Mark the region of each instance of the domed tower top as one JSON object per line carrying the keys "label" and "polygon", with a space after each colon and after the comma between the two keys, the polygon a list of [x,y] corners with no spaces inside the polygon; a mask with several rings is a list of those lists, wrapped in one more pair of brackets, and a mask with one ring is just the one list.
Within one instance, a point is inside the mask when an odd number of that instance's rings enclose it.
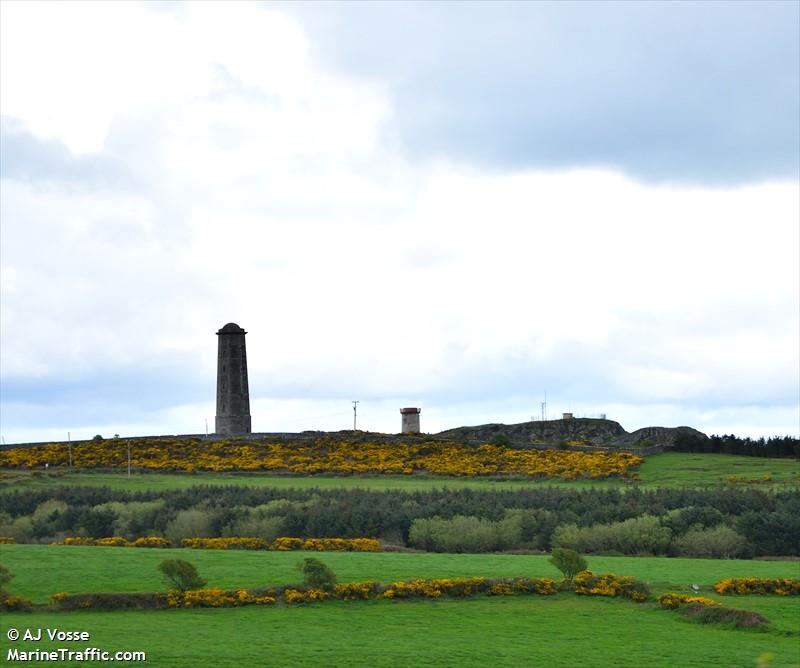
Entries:
{"label": "domed tower top", "polygon": [[236,324],[231,322],[223,326],[217,333],[217,335],[226,334],[246,334],[247,332]]}

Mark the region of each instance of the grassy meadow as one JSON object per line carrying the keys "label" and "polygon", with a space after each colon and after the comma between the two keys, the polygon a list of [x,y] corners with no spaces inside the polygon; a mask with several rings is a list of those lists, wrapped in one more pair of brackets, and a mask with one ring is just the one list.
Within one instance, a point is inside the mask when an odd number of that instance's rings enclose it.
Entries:
{"label": "grassy meadow", "polygon": [[568,488],[595,487],[626,487],[637,484],[644,488],[667,487],[699,487],[748,484],[764,489],[775,489],[800,486],[800,464],[794,459],[761,458],[731,455],[676,453],[670,452],[646,457],[638,472],[641,479],[636,483],[627,479],[565,481],[550,479],[480,478],[422,475],[392,475],[358,476],[247,474],[225,473],[133,473],[129,478],[125,472],[88,472],[7,470],[0,472],[0,491],[24,488],[30,489],[56,485],[89,485],[131,490],[162,490],[186,488],[196,485],[237,485],[282,488],[340,488],[399,489],[410,491],[438,488],[508,489],[523,488],[533,485],[548,485]]}
{"label": "grassy meadow", "polygon": [[[652,604],[560,594],[552,597],[475,598],[470,600],[330,602],[291,607],[112,612],[38,613],[8,615],[8,624],[36,628],[58,627],[90,631],[92,646],[107,650],[135,650],[148,652],[147,664],[165,668],[193,666],[553,666],[557,667],[602,666],[685,668],[705,666],[755,668],[757,660],[771,655],[770,668],[786,668],[798,664],[798,634],[791,629],[790,611],[778,609],[786,601],[765,602],[761,607],[777,628],[767,632],[739,631],[696,624]],[[56,646],[51,643],[17,643],[19,649]],[[10,644],[2,633],[0,651],[4,658]],[[740,607],[754,607],[748,599]]]}
{"label": "grassy meadow", "polygon": [[[293,552],[231,550],[154,549],[138,548],[44,545],[1,545],[2,561],[15,575],[10,591],[41,603],[58,590],[73,593],[92,591],[120,592],[161,590],[165,587],[156,568],[163,559],[184,559],[194,564],[211,588],[262,587],[302,581],[296,565],[305,556],[317,556],[332,568],[341,582],[373,580],[385,583],[401,579],[475,576],[502,577],[522,576],[560,578],[560,572],[549,563],[547,555],[412,553],[383,552],[379,553]],[[709,592],[715,581],[731,577],[800,577],[800,561],[694,559],[659,557],[587,556],[589,568],[595,572],[612,572],[647,581],[655,592],[689,590],[693,583]]]}
{"label": "grassy meadow", "polygon": [[[773,654],[772,667],[796,665],[799,638],[797,601],[779,597],[721,597],[710,591],[714,582],[728,576],[797,577],[800,561],[735,561],[630,557],[588,557],[592,570],[630,575],[648,581],[656,594],[666,591],[689,591],[692,584],[700,585],[705,594],[729,606],[758,611],[773,622],[767,631],[735,630],[697,624],[652,603],[638,604],[624,600],[581,597],[565,592],[553,597],[480,597],[470,600],[331,602],[294,606],[128,612],[45,612],[4,614],[3,627],[66,628],[90,631],[91,645],[102,649],[147,651],[150,666],[216,665],[221,666],[254,665],[409,665],[676,666],[755,666],[759,656]],[[183,558],[193,562],[212,587],[251,587],[299,581],[295,565],[306,553],[11,545],[2,547],[2,560],[16,575],[11,590],[41,603],[54,591],[140,591],[164,589],[155,567],[164,558]],[[466,555],[411,553],[313,553],[333,568],[341,582],[370,579],[387,582],[397,579],[478,575],[559,577],[543,555]],[[14,645],[23,650],[48,645],[28,642]],[[2,656],[11,644],[2,637]]]}

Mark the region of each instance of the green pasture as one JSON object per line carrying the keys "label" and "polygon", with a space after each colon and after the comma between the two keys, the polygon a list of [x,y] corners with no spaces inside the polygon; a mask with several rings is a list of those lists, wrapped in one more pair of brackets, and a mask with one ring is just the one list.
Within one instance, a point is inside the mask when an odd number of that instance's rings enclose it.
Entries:
{"label": "green pasture", "polygon": [[[564,481],[552,479],[477,478],[419,475],[397,476],[299,476],[270,474],[202,473],[193,474],[133,473],[129,478],[125,472],[18,471],[8,470],[0,471],[0,490],[33,489],[55,485],[90,485],[132,490],[159,490],[178,489],[199,485],[238,485],[283,488],[342,488],[399,489],[410,491],[440,488],[515,489],[538,485],[550,485],[569,488],[594,487],[629,487],[636,483],[645,488],[664,487],[701,487],[725,485],[747,485],[765,489],[775,489],[800,486],[800,463],[793,459],[763,458],[716,454],[669,453],[648,456],[639,469],[640,482],[624,479]],[[733,475],[744,480],[735,482],[729,480]]]}
{"label": "green pasture", "polygon": [[[100,591],[112,592],[153,591],[165,589],[156,566],[164,559],[184,559],[193,563],[212,588],[261,587],[298,582],[303,578],[295,566],[306,556],[313,555],[330,566],[342,582],[373,580],[386,583],[400,579],[475,576],[500,577],[524,576],[560,578],[560,573],[548,561],[548,555],[399,553],[277,552],[270,551],[169,549],[41,545],[0,545],[0,561],[16,575],[9,589],[36,602],[45,602],[50,595],[58,591],[73,593]],[[689,590],[694,583],[709,592],[715,581],[730,577],[800,577],[800,561],[722,560],[651,557],[623,557],[587,556],[590,570],[633,576],[649,583],[655,592]]]}
{"label": "green pasture", "polygon": [[[710,590],[715,581],[728,577],[800,577],[800,562],[588,556],[589,567],[596,572],[615,572],[648,581],[656,595],[666,591],[689,592],[693,584],[723,604],[761,613],[772,622],[765,632],[700,625],[650,603],[583,597],[564,592],[553,597],[479,597],[469,600],[332,602],[292,606],[128,612],[43,612],[2,614],[0,628],[56,628],[84,630],[91,634],[90,646],[110,651],[127,650],[147,651],[149,665],[169,667],[210,665],[221,666],[566,666],[738,666],[755,668],[758,657],[772,655],[770,668],[800,666],[800,610],[797,599],[768,596],[721,597]],[[155,567],[165,558],[182,558],[193,562],[211,587],[264,587],[300,581],[296,564],[311,553],[127,548],[38,545],[1,545],[0,559],[15,575],[8,589],[42,603],[55,591],[149,591],[165,589]],[[399,579],[479,575],[560,577],[545,555],[392,553],[327,553],[312,553],[332,567],[342,581],[375,580],[386,583]],[[64,646],[42,641],[12,643],[20,650]],[[0,653],[5,659],[11,643],[0,632]]]}
{"label": "green pasture", "polygon": [[[798,663],[798,634],[789,612],[781,607],[786,601],[764,601],[760,607],[773,622],[771,630],[759,632],[698,625],[653,604],[636,604],[629,601],[583,597],[564,593],[551,597],[483,597],[466,600],[331,602],[294,606],[128,612],[16,613],[4,616],[2,628],[67,628],[90,632],[90,643],[75,643],[111,651],[128,650],[147,651],[147,664],[164,668],[194,666],[446,666],[661,667],[666,668],[712,666],[755,668],[757,660],[771,654],[770,668],[787,668]],[[19,650],[64,646],[60,643],[13,642]],[[0,633],[0,652],[5,659],[12,643]],[[739,607],[754,607],[750,596]]]}

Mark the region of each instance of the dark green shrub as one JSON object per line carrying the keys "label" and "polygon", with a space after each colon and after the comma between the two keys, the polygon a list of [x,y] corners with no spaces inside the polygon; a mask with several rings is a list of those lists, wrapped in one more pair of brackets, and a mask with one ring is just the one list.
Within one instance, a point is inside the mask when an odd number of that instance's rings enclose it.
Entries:
{"label": "dark green shrub", "polygon": [[7,584],[12,580],[14,576],[5,565],[0,564],[0,592],[2,592]]}
{"label": "dark green shrub", "polygon": [[648,514],[618,522],[607,524],[597,524],[587,527],[579,527],[572,524],[558,526],[553,537],[553,546],[568,547],[584,553],[658,554],[664,554],[670,545],[671,530],[661,525],[657,518]]}
{"label": "dark green shrub", "polygon": [[574,550],[566,548],[553,548],[549,562],[561,571],[566,580],[571,580],[580,572],[588,569],[586,560]]}
{"label": "dark green shrub", "polygon": [[183,560],[165,560],[159,564],[158,569],[164,576],[169,586],[180,591],[184,591],[202,588],[207,582],[200,577],[194,565]]}
{"label": "dark green shrub", "polygon": [[762,627],[769,624],[769,620],[758,613],[745,610],[728,608],[721,606],[711,606],[695,604],[682,607],[678,610],[683,615],[700,623],[707,624],[718,624],[740,628],[747,628]]}
{"label": "dark green shrub", "polygon": [[493,435],[489,442],[490,444],[501,447],[509,447],[511,444],[511,439],[505,434],[500,432]]}
{"label": "dark green shrub", "polygon": [[304,577],[304,584],[309,587],[315,589],[321,589],[326,591],[330,591],[336,586],[337,580],[335,573],[326,565],[321,561],[315,558],[305,558],[298,566],[303,573]]}
{"label": "dark green shrub", "polygon": [[[436,517],[429,519],[417,519],[412,522],[409,533],[409,542],[415,547],[429,551],[462,553],[463,552],[479,553],[500,549],[500,523],[477,517],[457,515],[449,519]],[[510,532],[513,527],[507,527]]]}
{"label": "dark green shrub", "polygon": [[682,536],[674,540],[671,546],[672,552],[679,556],[719,558],[739,558],[751,556],[752,552],[747,540],[733,529],[727,526],[719,526],[712,528],[692,528]]}
{"label": "dark green shrub", "polygon": [[164,609],[168,607],[168,595],[161,592],[145,592],[107,593],[99,592],[97,593],[75,594],[56,594],[50,597],[50,604],[57,609],[66,611],[92,609],[97,610],[113,610],[134,609],[138,610],[155,609]]}

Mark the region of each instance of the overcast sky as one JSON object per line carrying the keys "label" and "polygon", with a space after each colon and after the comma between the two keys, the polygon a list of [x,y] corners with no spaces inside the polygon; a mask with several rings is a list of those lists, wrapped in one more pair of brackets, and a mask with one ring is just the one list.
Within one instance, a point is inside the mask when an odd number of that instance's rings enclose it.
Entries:
{"label": "overcast sky", "polygon": [[399,432],[401,406],[420,406],[423,431],[490,422],[522,422],[539,415],[546,390],[548,416],[606,414],[628,428],[690,425],[707,432],[752,435],[798,434],[800,303],[800,2],[535,3],[49,3],[1,2],[0,106],[2,111],[0,432],[5,443],[112,435],[199,433],[214,425],[217,329],[231,321],[247,329],[253,431],[352,428],[352,400],[359,400],[359,428]]}

